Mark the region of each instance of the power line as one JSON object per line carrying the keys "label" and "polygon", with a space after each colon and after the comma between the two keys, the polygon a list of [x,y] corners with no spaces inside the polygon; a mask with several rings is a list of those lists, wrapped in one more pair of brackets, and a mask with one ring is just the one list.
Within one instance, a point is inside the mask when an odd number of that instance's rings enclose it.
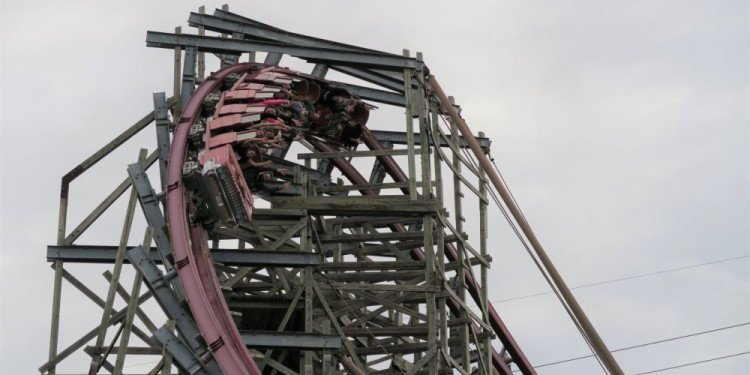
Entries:
{"label": "power line", "polygon": [[691,366],[704,363],[720,360],[743,355],[750,354],[750,351],[743,352],[732,354],[724,356],[711,358],[699,361],[677,365],[665,368],[643,372],[634,375],[642,375],[651,374],[664,371]]}
{"label": "power line", "polygon": [[[750,257],[750,254],[736,257],[724,259],[686,266],[643,274],[631,276],[600,282],[571,287],[570,289],[576,289],[600,285],[643,277],[661,274],[671,272],[689,269],[723,262],[736,260]],[[544,295],[551,294],[554,292],[545,292],[541,293],[537,293],[523,296],[515,297],[508,299],[489,301],[493,303],[498,303],[522,299]],[[488,154],[489,158],[493,165],[496,172],[500,177],[503,183],[507,188],[507,184],[503,175],[492,156]],[[518,205],[511,191],[508,189],[512,199],[517,206]]]}
{"label": "power line", "polygon": [[[666,342],[678,340],[701,335],[715,332],[737,328],[744,326],[750,325],[750,322],[741,323],[713,329],[668,338],[627,347],[617,349],[610,351],[613,353],[658,344]],[[582,356],[535,366],[533,368],[540,368],[570,362],[593,357],[595,355],[585,355],[587,356]]]}
{"label": "power line", "polygon": [[[571,287],[570,289],[577,289],[601,285],[623,281],[672,272],[690,269],[714,264],[742,259],[746,258],[750,258],[750,255],[744,255],[742,256],[734,257],[697,264],[669,269],[654,272],[635,275],[599,282],[598,282]],[[539,296],[550,294],[554,292],[542,292],[505,299],[495,300],[489,302],[495,303],[499,303],[523,299]]]}

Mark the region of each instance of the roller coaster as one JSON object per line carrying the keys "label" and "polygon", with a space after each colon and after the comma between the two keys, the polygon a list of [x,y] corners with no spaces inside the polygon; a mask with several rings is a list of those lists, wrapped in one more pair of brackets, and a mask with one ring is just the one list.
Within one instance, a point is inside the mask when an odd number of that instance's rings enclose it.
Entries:
{"label": "roller coaster", "polygon": [[[57,245],[47,247],[47,256],[55,271],[49,361],[39,368],[40,373],[55,374],[58,363],[81,349],[91,358],[88,374],[123,372],[128,355],[149,355],[157,358],[149,374],[170,374],[175,366],[181,374],[513,374],[535,374],[535,370],[487,298],[490,262],[487,213],[494,202],[508,210],[532,246],[606,367],[617,373],[616,363],[599,349],[603,344],[558,275],[505,186],[487,161],[490,140],[470,133],[457,105],[444,93],[419,54],[392,54],[288,32],[218,8],[213,15],[192,12],[188,21],[200,34],[147,32],[147,46],[175,50],[175,95],[154,94],[154,110],[63,177]],[[156,126],[157,149],[127,167],[128,177],[69,234],[66,227],[70,183],[152,122]],[[58,352],[61,298],[60,288],[65,279],[104,308],[100,325],[63,350]],[[129,188],[131,192],[123,235],[118,246],[77,245],[76,239]],[[96,296],[64,268],[65,263],[112,263],[106,300]],[[377,104],[404,107],[406,127],[404,132],[370,130],[368,124],[377,114]],[[129,247],[127,237],[137,203],[149,224],[141,245]],[[479,210],[479,239],[470,242],[464,228],[464,200]],[[139,306],[148,298],[154,298],[166,316],[166,323],[159,328]],[[284,54],[300,58],[314,66],[310,74],[278,66]],[[138,273],[129,295],[118,282],[124,264],[130,263]],[[325,79],[330,69],[376,85],[378,89]],[[215,54],[221,61],[221,69],[204,77],[205,54]],[[158,164],[160,189],[154,189],[146,170]],[[117,312],[113,307],[116,294],[126,297],[127,308]],[[265,61],[255,62],[256,52],[266,52]],[[135,334],[144,345],[133,345],[130,336]],[[369,160],[369,179],[360,171]],[[205,31],[224,34],[206,37]],[[251,62],[238,62],[246,54]]]}

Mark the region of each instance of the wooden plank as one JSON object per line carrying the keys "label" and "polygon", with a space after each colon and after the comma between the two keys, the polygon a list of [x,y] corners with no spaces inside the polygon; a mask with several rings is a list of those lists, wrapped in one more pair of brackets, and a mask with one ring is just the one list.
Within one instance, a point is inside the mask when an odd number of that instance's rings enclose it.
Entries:
{"label": "wooden plank", "polygon": [[[162,355],[162,349],[155,347],[141,347],[127,346],[124,350],[127,355]],[[84,352],[91,355],[99,355],[105,353],[109,346],[88,346],[84,348]],[[115,352],[120,350],[120,346],[116,346],[111,349]]]}
{"label": "wooden plank", "polygon": [[311,285],[315,294],[323,307],[330,321],[333,325],[335,329],[340,336],[345,347],[345,354],[348,353],[358,368],[366,368],[359,358],[356,354],[356,349],[352,343],[347,339],[337,318],[329,306],[325,297],[321,291],[317,282],[311,280]]}
{"label": "wooden plank", "polygon": [[[408,293],[402,298],[400,294],[397,301],[402,304],[409,304],[413,306],[416,305],[425,303],[425,296],[421,293]],[[342,311],[351,311],[348,309],[352,308],[352,301],[347,302],[345,301],[331,301],[329,304],[337,309],[342,309]],[[361,299],[356,301],[358,308],[369,306],[380,306],[383,304],[373,301]],[[446,297],[448,296],[447,292],[434,293],[438,296]],[[374,320],[370,320],[369,323],[374,323]],[[393,293],[391,292],[385,292],[382,294],[389,293]]]}
{"label": "wooden plank", "polygon": [[435,199],[428,199],[416,201],[410,201],[408,197],[400,196],[356,196],[352,197],[310,197],[306,198],[296,197],[269,197],[273,208],[294,208],[307,210],[312,214],[335,215],[380,216],[388,216],[401,215],[414,216],[437,213],[440,207]]}
{"label": "wooden plank", "polygon": [[423,232],[388,232],[384,233],[368,233],[346,234],[321,235],[320,239],[322,243],[355,242],[374,241],[404,241],[421,239],[423,235]]}
{"label": "wooden plank", "polygon": [[[390,309],[410,316],[416,319],[426,322],[428,319],[427,315],[403,305],[401,301],[409,297],[410,292],[401,293],[394,296],[388,296],[389,293],[377,294],[373,294],[365,290],[354,290],[351,291],[354,295],[363,299],[379,303],[383,307],[370,312],[364,316],[358,317],[359,323],[364,323],[372,321],[374,316],[375,317],[381,314],[386,310]],[[351,306],[349,310],[357,308],[358,307]],[[351,323],[350,325],[355,325],[355,323]]]}
{"label": "wooden plank", "polygon": [[378,227],[389,226],[395,224],[408,224],[423,220],[418,217],[380,217],[376,218],[364,216],[355,216],[353,217],[337,217],[325,220],[327,223],[333,225],[339,225],[343,228],[360,227],[365,223],[373,227]]}
{"label": "wooden plank", "polygon": [[[361,347],[354,350],[359,355],[381,355],[385,352],[390,353],[398,353],[403,354],[423,352],[428,350],[429,343],[425,341],[424,342],[410,343],[383,346]],[[460,338],[452,338],[447,340],[449,345],[457,345],[461,342]],[[486,336],[492,336],[492,332],[484,332],[477,335],[479,339],[483,339]]]}
{"label": "wooden plank", "polygon": [[423,325],[409,326],[377,327],[343,327],[343,332],[349,336],[418,336],[426,336],[428,330],[427,326],[422,324]]}
{"label": "wooden plank", "polygon": [[407,149],[385,149],[383,150],[374,150],[356,151],[346,150],[330,152],[326,152],[304,153],[298,154],[298,159],[313,159],[336,158],[366,157],[407,155],[408,151]]}
{"label": "wooden plank", "polygon": [[424,275],[423,270],[417,270],[415,271],[397,271],[385,272],[381,271],[375,272],[364,272],[342,273],[327,274],[326,278],[333,281],[360,282],[373,282],[392,281],[409,279],[413,279]]}
{"label": "wooden plank", "polygon": [[[402,241],[392,244],[390,243],[382,245],[372,246],[366,246],[358,248],[353,248],[349,250],[345,250],[344,253],[349,254],[353,254],[361,256],[371,255],[388,256],[392,256],[393,249],[404,251],[423,247],[423,241],[421,240]],[[445,237],[445,242],[448,243],[457,241],[457,237],[452,235]]]}
{"label": "wooden plank", "polygon": [[[104,343],[108,326],[108,322],[113,309],[117,288],[120,284],[119,281],[126,249],[133,221],[136,204],[138,200],[137,190],[133,188],[130,194],[125,217],[122,228],[118,248],[106,299],[101,318],[95,346],[102,346]],[[90,372],[95,372],[98,367],[99,357],[93,356],[90,366]],[[138,161],[142,164],[146,157],[147,149],[140,149]]]}
{"label": "wooden plank", "polygon": [[378,190],[385,189],[404,188],[409,186],[409,182],[394,182],[392,183],[371,184],[361,185],[343,185],[321,186],[316,186],[315,189],[320,192],[337,192],[352,191],[361,190],[376,189]]}
{"label": "wooden plank", "polygon": [[330,262],[324,263],[318,266],[318,270],[323,271],[342,271],[346,270],[359,271],[371,270],[375,271],[390,270],[423,270],[426,264],[422,261],[392,262],[388,262]]}
{"label": "wooden plank", "polygon": [[321,284],[320,289],[333,290],[362,291],[383,291],[406,292],[439,292],[443,290],[440,286],[432,285],[409,285],[403,284],[399,285],[389,284],[354,284],[335,282]]}
{"label": "wooden plank", "polygon": [[305,211],[301,209],[293,208],[283,208],[285,209],[275,208],[270,209],[264,208],[253,208],[253,220],[280,220],[285,219],[291,217],[302,217],[306,215]]}
{"label": "wooden plank", "polygon": [[[173,96],[176,101],[176,105],[172,109],[173,118],[179,118],[180,114],[181,103],[179,103],[180,95],[181,91],[182,65],[182,59],[181,48],[177,45],[174,49],[174,53],[173,82]],[[175,34],[181,34],[181,27],[175,27]]]}
{"label": "wooden plank", "polygon": [[[203,80],[205,76],[205,52],[199,52],[197,62],[197,77],[199,80]],[[205,36],[205,26],[198,26],[198,35]],[[205,14],[205,6],[201,6],[197,9],[199,14]]]}

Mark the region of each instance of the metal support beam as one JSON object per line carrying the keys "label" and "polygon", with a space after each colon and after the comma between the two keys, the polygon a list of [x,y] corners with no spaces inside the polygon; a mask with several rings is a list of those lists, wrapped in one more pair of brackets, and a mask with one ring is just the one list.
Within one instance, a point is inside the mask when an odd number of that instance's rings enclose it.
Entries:
{"label": "metal support beam", "polygon": [[385,104],[403,107],[405,106],[404,94],[370,88],[347,83],[331,81],[331,82],[348,90],[352,94],[356,95],[363,99]]}
{"label": "metal support beam", "polygon": [[[138,197],[139,202],[147,222],[152,230],[152,236],[162,260],[162,263],[168,271],[174,269],[174,260],[172,254],[171,243],[168,236],[166,220],[159,206],[159,199],[152,186],[145,171],[141,165],[137,164],[132,164],[128,166],[128,172]],[[174,279],[172,284],[179,298],[184,296],[183,288],[179,279]]]}
{"label": "metal support beam", "polygon": [[264,60],[264,64],[278,66],[284,54],[280,53],[268,53],[265,59]]}
{"label": "metal support beam", "polygon": [[[176,364],[182,372],[191,375],[208,375],[212,374],[203,364],[200,358],[193,353],[186,345],[165,326],[155,332],[153,336],[154,340],[159,342],[172,356]],[[219,372],[214,374],[221,374]]]}
{"label": "metal support beam", "polygon": [[[230,266],[256,266],[279,267],[297,267],[320,264],[320,258],[317,254],[303,253],[292,251],[267,251],[254,249],[250,251],[230,249],[216,249],[211,251],[214,261]],[[69,245],[71,246],[47,246],[47,258],[48,262],[63,261],[70,263],[114,263],[117,246]],[[162,264],[162,259],[158,252],[153,247],[148,256],[157,264]],[[125,259],[125,263],[129,263],[129,259]],[[128,246],[128,250],[134,248]]]}
{"label": "metal support beam", "polygon": [[187,49],[195,47],[198,51],[235,54],[251,51],[258,51],[274,53],[284,53],[311,61],[340,65],[355,66],[377,66],[389,70],[401,70],[405,68],[420,68],[425,65],[415,59],[391,54],[355,52],[323,48],[304,47],[257,41],[230,39],[193,35],[165,33],[161,32],[147,31],[147,46],[151,47],[172,49],[176,47]]}
{"label": "metal support beam", "polygon": [[[205,77],[205,53],[199,52],[197,60],[197,76],[198,80],[203,80]],[[205,36],[205,28],[202,26],[198,26],[198,35]],[[205,6],[201,6],[197,9],[199,14],[205,14]]]}
{"label": "metal support beam", "polygon": [[154,115],[156,127],[157,145],[157,152],[159,160],[159,166],[161,186],[163,192],[166,188],[166,167],[169,159],[170,137],[168,111],[168,109],[165,92],[153,93]]}
{"label": "metal support beam", "polygon": [[128,166],[128,173],[132,181],[142,209],[149,225],[153,230],[153,238],[157,248],[162,257],[162,263],[166,265],[169,271],[173,266],[173,262],[171,246],[167,231],[166,221],[159,207],[159,199],[150,182],[143,168],[138,164],[132,164]]}
{"label": "metal support beam", "polygon": [[290,197],[271,197],[270,200],[274,208],[303,208],[309,210],[313,214],[336,215],[377,216],[389,216],[398,215],[413,216],[434,213],[441,209],[435,200],[410,200],[406,197],[400,196],[354,196],[352,197],[312,197],[308,198]]}
{"label": "metal support beam", "polygon": [[[480,242],[480,255],[484,257],[488,256],[488,246],[487,242],[488,232],[488,217],[487,213],[488,207],[488,190],[486,176],[481,168],[480,173],[479,189],[481,196],[484,200],[479,200],[479,220]],[[484,320],[489,322],[488,303],[489,305],[488,292],[488,277],[489,267],[482,265],[480,271],[480,284],[482,289],[481,298],[481,302],[479,307],[482,312]],[[479,348],[480,358],[482,358],[482,367],[488,370],[492,368],[491,356],[493,350],[490,337],[484,339],[481,348]]]}
{"label": "metal support beam", "polygon": [[[213,17],[192,13],[189,19],[189,24],[194,25],[206,26],[211,30],[221,32],[241,31],[249,38],[257,40],[272,40],[277,42],[299,46],[311,47],[328,48],[355,52],[378,53],[388,55],[388,53],[356,46],[293,33],[261,23],[257,21],[228,12],[216,10]],[[399,92],[403,92],[403,76],[398,72],[384,71],[366,68],[354,68],[334,65],[329,68]],[[311,74],[323,78],[325,75],[316,75],[315,71]]]}
{"label": "metal support beam", "polygon": [[[170,286],[170,279],[176,278],[176,270],[164,275],[150,258],[146,252],[140,245],[127,251],[127,255],[131,262],[138,270],[142,276],[148,288],[156,298],[158,303],[166,315],[172,320],[186,342],[186,349],[199,356],[204,355],[207,351],[199,341],[201,335],[190,314],[181,305],[175,292]],[[220,373],[215,362],[211,361],[208,366],[209,373],[216,374]],[[155,337],[159,337],[155,332]]]}
{"label": "metal support beam", "polygon": [[[403,93],[404,89],[403,79],[403,75],[396,72],[357,68],[341,66],[330,66],[331,69],[371,83],[396,92]],[[411,87],[416,88],[414,84]]]}
{"label": "metal support beam", "polygon": [[296,167],[308,174],[311,184],[326,186],[331,185],[331,177],[327,174],[321,172],[315,169],[309,168],[304,166],[287,160],[283,158],[271,155],[267,155],[266,157],[272,164],[267,168],[277,170],[282,168],[292,172]]}
{"label": "metal support beam", "polygon": [[[378,130],[369,130],[381,143],[388,142],[399,145],[403,145],[407,144],[407,136],[406,132]],[[482,149],[489,150],[491,143],[491,139],[484,137],[476,137],[477,141]],[[440,147],[450,147],[449,141],[451,142],[450,136],[446,137],[440,136]],[[459,143],[459,147],[464,148],[469,148],[468,144],[462,136]],[[421,146],[421,137],[419,133],[415,134],[415,145]]]}
{"label": "metal support beam", "polygon": [[[180,92],[180,83],[182,76],[181,72],[182,66],[182,55],[181,48],[177,46],[174,47],[173,88],[173,96],[176,100],[177,104],[176,106],[172,108],[172,113],[174,118],[179,118],[181,111],[180,99],[181,99]],[[175,34],[181,34],[181,27],[175,27]]]}
{"label": "metal support beam", "polygon": [[[414,124],[413,122],[415,110],[414,105],[414,91],[410,85],[405,82],[410,82],[415,75],[415,69],[406,68],[403,70],[405,79],[404,82],[405,110],[406,128],[406,143],[408,152],[407,159],[407,166],[409,187],[408,192],[411,200],[416,200],[418,193],[416,187],[416,181],[415,146]],[[402,54],[406,57],[410,56],[409,50],[404,49]]]}
{"label": "metal support beam", "polygon": [[324,64],[316,64],[313,69],[311,73],[313,76],[321,78],[325,78],[325,77],[329,70],[328,66]]}
{"label": "metal support beam", "polygon": [[[222,67],[228,66],[239,62],[239,61],[241,54],[226,54],[223,58],[221,63]],[[240,39],[240,40],[244,39],[244,35],[240,32],[233,32],[232,34],[232,38],[235,39]],[[253,51],[249,51],[248,53],[252,52]]]}
{"label": "metal support beam", "polygon": [[217,32],[230,32],[239,31],[255,39],[268,40],[274,40],[283,43],[316,48],[323,48],[354,52],[365,52],[375,54],[391,55],[387,53],[332,41],[311,37],[282,30],[232,13],[216,10],[213,16],[195,13],[191,13],[188,20],[188,24],[192,26],[201,26],[209,30]]}
{"label": "metal support beam", "polygon": [[180,94],[180,111],[183,111],[190,97],[195,89],[196,83],[196,74],[197,56],[198,50],[194,47],[186,47],[185,52],[184,63],[182,75],[182,84]]}
{"label": "metal support beam", "polygon": [[295,332],[278,332],[256,331],[242,331],[241,334],[243,340],[249,348],[272,349],[310,350],[339,349],[343,346],[339,335],[324,335],[315,333]]}
{"label": "metal support beam", "polygon": [[[131,229],[137,198],[137,194],[135,189],[131,189],[131,193],[129,199],[124,220],[117,252],[112,272],[112,279],[111,279],[102,315],[100,322],[100,326],[96,341],[96,346],[102,346],[105,339],[108,326],[108,321],[112,311],[117,288],[127,245]],[[100,356],[92,356],[92,360],[89,369],[89,373],[93,375],[97,373],[100,366]],[[141,163],[145,162],[146,154],[146,149],[140,149],[138,161]],[[134,164],[136,165],[142,168],[141,164]]]}
{"label": "metal support beam", "polygon": [[[462,201],[464,197],[462,190],[462,179],[459,177],[462,175],[460,154],[458,152],[459,140],[455,126],[451,121],[451,141],[453,150],[451,163],[454,171],[453,178],[454,202],[454,220],[455,230],[459,233],[463,231],[463,224],[465,220],[463,216],[463,206]],[[461,345],[450,353],[454,358],[462,363],[465,371],[470,371],[469,354],[469,325],[463,325],[454,329],[460,338]],[[458,299],[465,304],[466,297],[464,282],[466,275],[466,269],[462,267],[457,270],[456,280],[455,278]],[[466,258],[466,248],[463,242],[459,241],[456,245],[456,249],[458,254],[458,262],[463,263]],[[467,312],[462,309],[459,314],[459,318],[467,318]]]}
{"label": "metal support beam", "polygon": [[[137,302],[137,296],[139,296],[142,283],[142,276],[140,273],[136,275],[130,295],[132,296],[128,301],[125,318],[122,325],[122,331],[120,341],[120,345],[117,351],[117,355],[113,372],[115,374],[121,373],[124,366],[127,348],[129,344],[131,330],[132,330],[136,313],[139,309]],[[146,230],[142,244],[142,248],[144,247],[150,250],[150,245],[152,238],[151,229],[149,226]]]}

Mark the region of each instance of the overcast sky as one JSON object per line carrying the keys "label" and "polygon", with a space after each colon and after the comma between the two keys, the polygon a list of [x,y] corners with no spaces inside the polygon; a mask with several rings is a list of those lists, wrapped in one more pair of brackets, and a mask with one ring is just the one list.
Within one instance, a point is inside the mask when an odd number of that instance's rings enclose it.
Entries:
{"label": "overcast sky", "polygon": [[[229,5],[233,11],[288,30],[396,53],[403,48],[422,51],[430,68],[449,94],[456,97],[472,130],[485,132],[493,141],[492,152],[533,227],[570,286],[574,286],[750,255],[750,7],[747,1],[650,1],[499,1],[471,2],[335,1],[238,2]],[[0,373],[31,374],[46,360],[53,274],[45,260],[46,245],[55,243],[60,177],[152,108],[151,92],[171,91],[171,51],[145,48],[145,30],[170,31],[180,24],[187,33],[187,14],[204,3],[210,12],[222,3],[185,1],[63,1],[2,0],[1,147],[1,239]],[[611,349],[750,321],[750,262],[746,258],[576,290],[575,294]],[[495,304],[533,365],[589,354],[584,344],[552,295],[546,295]],[[750,328],[744,327],[615,354],[627,374],[631,374],[750,350]],[[512,241],[498,212],[491,215],[492,300],[502,300],[548,290],[521,247]],[[72,184],[69,230],[125,176],[125,165],[135,160],[138,147],[154,148],[152,128]],[[64,288],[60,346],[64,347],[94,326],[102,313],[68,284]],[[116,244],[125,207],[121,202],[80,240],[80,244]],[[748,355],[672,371],[676,374],[750,374]],[[370,127],[377,129],[404,129],[400,110],[383,108],[371,116]],[[595,361],[587,360],[540,369],[539,374],[598,374]],[[70,271],[106,295],[100,267],[71,266]],[[65,371],[83,371],[86,360],[78,355],[60,367]],[[143,220],[138,218],[130,239],[134,245],[142,238]],[[281,65],[304,68],[299,62],[286,58]]]}

